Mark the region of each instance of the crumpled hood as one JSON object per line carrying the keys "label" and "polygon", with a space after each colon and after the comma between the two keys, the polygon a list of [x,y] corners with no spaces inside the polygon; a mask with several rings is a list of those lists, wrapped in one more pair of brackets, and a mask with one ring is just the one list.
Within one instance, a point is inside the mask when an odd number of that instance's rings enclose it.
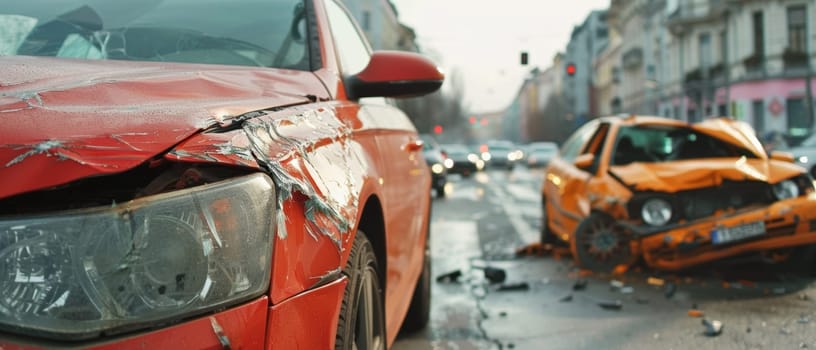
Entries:
{"label": "crumpled hood", "polygon": [[633,163],[623,166],[616,166],[610,167],[609,171],[627,185],[639,191],[654,191],[672,193],[687,190],[717,186],[726,180],[735,181],[761,181],[771,183],[777,183],[804,173],[804,169],[794,164],[781,161],[764,159],[725,158],[723,159],[706,159],[653,163]]}
{"label": "crumpled hood", "polygon": [[313,73],[246,67],[113,61],[94,61],[12,56],[0,58],[0,188],[0,198],[67,183],[84,177],[123,172],[170,150],[176,144],[210,126],[229,124],[231,118],[251,111],[301,103],[328,98],[327,90]]}

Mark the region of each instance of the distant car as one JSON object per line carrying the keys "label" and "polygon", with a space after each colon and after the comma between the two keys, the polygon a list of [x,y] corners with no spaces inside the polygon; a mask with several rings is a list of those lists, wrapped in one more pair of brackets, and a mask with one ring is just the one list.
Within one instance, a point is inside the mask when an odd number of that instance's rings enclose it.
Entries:
{"label": "distant car", "polygon": [[445,153],[433,136],[426,134],[421,134],[420,136],[423,141],[422,153],[431,172],[432,178],[432,188],[438,198],[445,197],[445,187],[448,181],[447,176],[449,166],[445,165],[453,162],[450,161]]}
{"label": "distant car", "polygon": [[816,177],[816,134],[813,134],[800,143],[798,146],[783,150],[792,153],[796,162],[807,169],[812,177]]}
{"label": "distant car", "polygon": [[513,142],[497,140],[495,141],[490,141],[486,143],[489,156],[488,166],[495,168],[502,167],[511,170],[513,169],[518,161],[522,159],[523,153]]}
{"label": "distant car", "polygon": [[535,142],[529,144],[526,148],[525,158],[527,166],[533,168],[547,166],[549,162],[558,152],[558,145],[554,142]]}
{"label": "distant car", "polygon": [[631,116],[626,118],[610,117],[593,120],[580,128],[569,138],[547,168],[542,188],[542,242],[567,241],[578,264],[591,270],[609,271],[622,264],[630,264],[641,257],[650,266],[661,269],[676,270],[710,261],[752,252],[770,251],[816,243],[816,199],[813,182],[805,169],[795,164],[789,153],[773,152],[768,156],[748,124],[728,119],[712,119],[693,124],[663,118]]}
{"label": "distant car", "polygon": [[401,329],[419,329],[428,322],[431,278],[428,240],[431,176],[421,157],[422,142],[409,118],[385,98],[424,95],[440,88],[444,77],[434,62],[418,54],[399,51],[372,51],[362,31],[340,0],[190,1],[30,0],[4,3],[0,20],[0,203],[0,349],[388,349]]}
{"label": "distant car", "polygon": [[441,146],[448,158],[446,164],[449,173],[459,174],[465,177],[468,177],[484,168],[485,163],[476,152],[471,151],[467,146],[459,144],[447,144]]}

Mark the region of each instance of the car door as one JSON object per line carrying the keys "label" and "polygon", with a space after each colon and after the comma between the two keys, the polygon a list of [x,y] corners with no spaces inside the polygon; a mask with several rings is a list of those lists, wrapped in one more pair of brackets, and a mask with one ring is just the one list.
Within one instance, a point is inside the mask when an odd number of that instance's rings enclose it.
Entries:
{"label": "car door", "polygon": [[[602,150],[609,128],[608,124],[592,121],[579,128],[564,144],[558,156],[553,159],[546,173],[544,186],[547,203],[547,214],[550,228],[563,237],[565,235],[570,235],[581,220],[588,215],[590,207],[590,194],[587,190],[589,182],[594,176],[601,161]],[[588,159],[586,155],[592,155],[592,162],[588,165],[581,167],[576,166],[575,161],[581,159]]]}
{"label": "car door", "polygon": [[[356,118],[361,124],[355,131],[355,140],[369,149],[375,149],[377,153],[372,155],[379,178],[373,180],[378,182],[386,235],[386,280],[385,303],[388,328],[398,323],[411,300],[405,297],[406,291],[411,291],[422,269],[423,247],[430,204],[430,172],[422,154],[422,143],[413,124],[404,113],[384,98],[363,98],[358,101]],[[332,1],[327,1],[327,10],[341,65],[341,74],[346,77],[360,72],[369,63],[371,50],[360,31],[343,8]]]}

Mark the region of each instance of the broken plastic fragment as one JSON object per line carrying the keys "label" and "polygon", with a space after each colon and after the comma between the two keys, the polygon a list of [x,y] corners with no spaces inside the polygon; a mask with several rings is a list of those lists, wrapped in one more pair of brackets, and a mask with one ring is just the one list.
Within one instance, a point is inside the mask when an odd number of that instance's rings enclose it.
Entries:
{"label": "broken plastic fragment", "polygon": [[576,291],[585,290],[588,284],[588,280],[584,279],[580,279],[582,280],[577,280],[573,285],[572,289]]}
{"label": "broken plastic fragment", "polygon": [[485,267],[484,272],[485,278],[492,283],[501,283],[505,281],[506,277],[506,273],[503,269],[490,267]]}
{"label": "broken plastic fragment", "polygon": [[623,264],[619,264],[621,265],[617,265],[613,270],[613,275],[620,275],[624,274],[628,271],[629,267],[629,265]]}
{"label": "broken plastic fragment", "polygon": [[647,281],[648,284],[656,286],[662,286],[665,284],[665,280],[659,278],[653,277],[649,277]]}
{"label": "broken plastic fragment", "polygon": [[705,328],[704,333],[707,336],[712,337],[720,335],[722,331],[723,327],[722,322],[716,320],[712,320],[702,319],[702,323]]}
{"label": "broken plastic fragment", "polygon": [[573,295],[571,294],[569,294],[559,299],[559,302],[571,302],[573,299]]}
{"label": "broken plastic fragment", "polygon": [[689,310],[688,311],[688,316],[697,318],[702,317],[704,316],[704,312],[700,310],[696,309],[691,309]]}
{"label": "broken plastic fragment", "polygon": [[613,281],[610,281],[610,288],[616,290],[623,288],[626,285],[621,281],[615,280],[611,280]]}
{"label": "broken plastic fragment", "polygon": [[520,283],[504,284],[503,284],[498,287],[498,291],[525,291],[530,289],[528,283],[526,282],[518,282]]}
{"label": "broken plastic fragment", "polygon": [[616,300],[612,301],[602,301],[598,302],[598,304],[602,309],[609,310],[617,311],[622,309],[623,303],[619,300]]}
{"label": "broken plastic fragment", "polygon": [[440,275],[436,278],[436,281],[441,283],[446,282],[460,282],[458,281],[462,274],[461,270],[455,270],[450,272]]}
{"label": "broken plastic fragment", "polygon": [[664,290],[664,294],[666,298],[671,298],[673,297],[675,293],[677,288],[675,284],[670,282],[670,283],[665,284]]}

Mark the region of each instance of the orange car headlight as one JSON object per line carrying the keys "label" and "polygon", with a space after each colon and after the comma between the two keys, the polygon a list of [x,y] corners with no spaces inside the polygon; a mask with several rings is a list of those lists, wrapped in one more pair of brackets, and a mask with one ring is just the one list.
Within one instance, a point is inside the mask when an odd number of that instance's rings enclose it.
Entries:
{"label": "orange car headlight", "polygon": [[268,176],[256,174],[183,190],[150,196],[111,206],[69,211],[30,217],[0,218],[0,327],[56,339],[84,339],[98,336],[101,332],[114,333],[189,316],[258,296],[269,288],[275,205],[275,188]]}
{"label": "orange car headlight", "polygon": [[661,226],[666,224],[672,219],[672,207],[669,202],[661,198],[652,198],[645,201],[641,209],[641,217],[646,223],[652,226]]}
{"label": "orange car headlight", "polygon": [[775,196],[778,200],[782,200],[787,199],[798,197],[800,193],[799,188],[795,181],[791,180],[786,180],[779,183],[773,185],[773,192]]}

